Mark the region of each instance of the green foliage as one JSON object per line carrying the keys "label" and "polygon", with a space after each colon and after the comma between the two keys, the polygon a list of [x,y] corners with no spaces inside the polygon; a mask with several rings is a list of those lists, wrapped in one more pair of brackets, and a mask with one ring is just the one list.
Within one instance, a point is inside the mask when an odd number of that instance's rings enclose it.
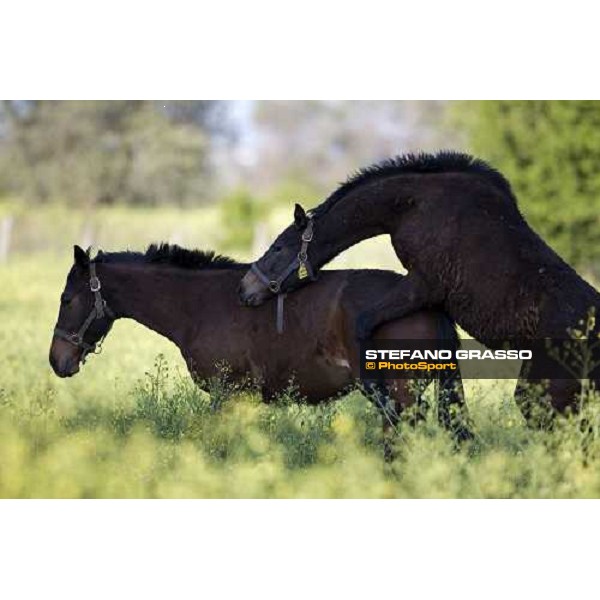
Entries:
{"label": "green foliage", "polygon": [[256,101],[255,106],[255,123],[261,135],[261,143],[257,146],[258,161],[254,170],[264,182],[288,180],[306,183],[317,189],[321,197],[334,191],[337,182],[343,181],[355,170],[394,154],[429,147],[445,147],[446,136],[441,124],[445,107],[441,101]]}
{"label": "green foliage", "polygon": [[507,176],[513,187],[526,218],[541,236],[551,244],[564,259],[578,266],[597,269],[600,256],[600,130],[600,103],[595,101],[471,101],[458,103],[456,110],[459,125],[465,128],[469,145],[474,153],[488,160]]}
{"label": "green foliage", "polygon": [[247,254],[264,247],[277,232],[272,226],[273,216],[280,217],[283,224],[291,222],[294,203],[299,201],[307,210],[320,202],[319,195],[312,186],[293,180],[284,180],[277,185],[262,197],[257,197],[245,188],[239,188],[224,196],[219,203],[221,226],[220,246],[227,252],[242,252]]}
{"label": "green foliage", "polygon": [[[314,186],[302,182],[302,180],[284,179],[274,186],[261,197],[257,197],[245,188],[239,188],[224,196],[219,203],[221,226],[220,246],[227,252],[253,254],[263,251],[278,232],[277,227],[291,223],[294,203],[298,202],[308,209],[317,205],[322,199]],[[275,227],[273,221],[277,221]]]}
{"label": "green foliage", "polygon": [[598,497],[600,493],[600,404],[590,389],[586,392],[580,416],[557,420],[552,431],[528,431],[512,400],[514,381],[466,382],[466,395],[478,440],[456,451],[452,438],[437,425],[434,410],[413,428],[403,424],[396,442],[397,458],[390,468],[382,462],[381,419],[376,411],[357,390],[336,402],[314,407],[302,402],[292,380],[288,390],[272,404],[266,405],[252,388],[232,384],[225,367],[219,377],[202,383],[203,391],[190,380],[178,350],[167,340],[132,322],[118,321],[105,343],[103,354],[91,357],[76,377],[63,381],[53,375],[48,363],[49,342],[70,257],[58,261],[40,257],[16,258],[0,269],[0,497],[546,497]]}
{"label": "green foliage", "polygon": [[[501,402],[482,402],[482,396],[470,397],[478,425],[478,442],[456,450],[449,436],[430,417],[411,428],[404,424],[396,445],[397,457],[390,467],[383,465],[379,418],[363,397],[354,394],[336,403],[313,408],[284,395],[274,406],[267,406],[249,392],[233,397],[216,412],[207,397],[185,378],[167,373],[161,360],[133,392],[132,405],[95,406],[95,417],[90,420],[90,406],[73,407],[65,417],[54,394],[32,392],[28,398],[3,399],[0,405],[0,497],[489,497],[597,497],[600,492],[600,413],[598,397],[590,395],[579,416],[557,420],[552,431],[538,432],[525,429],[505,395]],[[498,390],[492,387],[486,391],[497,399]],[[372,435],[379,441],[372,446],[368,440]]]}
{"label": "green foliage", "polygon": [[[270,207],[278,207],[288,212],[287,219],[291,222],[293,209],[295,202],[299,203],[307,210],[316,206],[324,200],[323,195],[316,187],[305,180],[287,178],[280,181],[270,190],[266,197],[266,201]],[[333,191],[334,186],[330,186],[329,192]]]}
{"label": "green foliage", "polygon": [[140,206],[100,206],[92,212],[54,203],[37,206],[34,210],[21,204],[0,204],[0,220],[4,213],[14,216],[14,224],[9,253],[14,255],[42,252],[63,256],[69,244],[78,243],[83,246],[94,245],[108,251],[128,248],[142,250],[152,242],[167,241],[186,246],[204,249],[217,249],[221,232],[220,214],[216,205],[196,208],[184,208],[169,206],[156,207],[151,210]]}
{"label": "green foliage", "polygon": [[20,102],[4,101],[0,108],[0,115],[6,123],[5,135],[0,138],[0,193],[18,195],[30,202],[59,201],[87,207],[118,202],[135,204],[186,203],[207,198],[209,180],[206,160],[208,143],[206,127],[197,113],[195,121],[180,114],[179,108],[148,101],[44,101]]}
{"label": "green foliage", "polygon": [[255,234],[260,222],[266,218],[268,207],[266,203],[255,197],[247,190],[242,187],[226,195],[219,204],[222,230],[221,245],[225,251],[249,251],[252,247]]}

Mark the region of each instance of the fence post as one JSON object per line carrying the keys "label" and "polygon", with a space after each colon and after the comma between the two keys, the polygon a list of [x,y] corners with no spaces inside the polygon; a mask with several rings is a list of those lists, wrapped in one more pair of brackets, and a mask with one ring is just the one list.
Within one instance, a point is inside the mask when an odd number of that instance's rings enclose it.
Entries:
{"label": "fence post", "polygon": [[10,248],[10,241],[12,229],[14,221],[13,217],[9,215],[9,216],[3,218],[0,222],[0,262],[7,262]]}

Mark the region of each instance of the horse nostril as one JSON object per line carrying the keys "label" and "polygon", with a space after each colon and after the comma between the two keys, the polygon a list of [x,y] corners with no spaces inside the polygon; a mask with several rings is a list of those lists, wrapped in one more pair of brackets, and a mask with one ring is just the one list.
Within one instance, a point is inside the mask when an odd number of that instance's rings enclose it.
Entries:
{"label": "horse nostril", "polygon": [[252,306],[255,298],[255,294],[251,293],[247,293],[247,294],[242,293],[241,295],[240,293],[240,302],[242,305],[247,307]]}
{"label": "horse nostril", "polygon": [[75,360],[69,359],[62,364],[61,369],[61,377],[70,377],[74,375],[79,372],[79,365]]}
{"label": "horse nostril", "polygon": [[238,289],[238,297],[241,304],[245,306],[248,306],[250,301],[253,296],[253,294],[245,291],[242,284],[241,283]]}
{"label": "horse nostril", "polygon": [[79,360],[77,356],[62,355],[59,353],[51,352],[49,358],[50,365],[56,375],[62,378],[70,377],[78,373],[80,368],[79,364]]}

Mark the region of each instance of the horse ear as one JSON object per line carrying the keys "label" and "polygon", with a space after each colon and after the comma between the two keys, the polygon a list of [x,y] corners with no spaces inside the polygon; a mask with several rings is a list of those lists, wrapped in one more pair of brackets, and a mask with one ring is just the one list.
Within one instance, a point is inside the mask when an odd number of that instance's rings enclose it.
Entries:
{"label": "horse ear", "polygon": [[74,259],[75,265],[79,266],[86,269],[89,265],[90,259],[88,254],[79,246],[75,244],[74,249]]}
{"label": "horse ear", "polygon": [[308,222],[307,216],[305,211],[300,204],[296,203],[294,211],[294,222],[297,229],[303,229],[307,226]]}

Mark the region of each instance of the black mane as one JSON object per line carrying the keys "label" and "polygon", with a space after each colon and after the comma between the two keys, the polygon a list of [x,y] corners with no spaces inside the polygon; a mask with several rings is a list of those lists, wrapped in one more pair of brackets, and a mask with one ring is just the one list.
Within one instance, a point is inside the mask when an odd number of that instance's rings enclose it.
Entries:
{"label": "black mane", "polygon": [[147,262],[157,264],[167,264],[187,269],[214,269],[231,267],[237,264],[236,261],[231,258],[217,254],[213,251],[192,250],[186,249],[174,244],[161,243],[157,245],[153,244],[148,247],[145,256]]}
{"label": "black mane", "polygon": [[159,244],[151,244],[144,253],[130,251],[107,253],[100,251],[95,260],[102,263],[128,262],[161,265],[167,265],[187,269],[220,269],[241,266],[231,258],[217,254],[213,251],[192,250],[183,248],[175,244],[161,243]]}
{"label": "black mane", "polygon": [[510,184],[502,174],[484,161],[468,154],[454,151],[441,151],[434,154],[428,153],[406,154],[393,157],[359,170],[352,175],[342,184],[317,208],[315,212],[326,212],[343,197],[358,187],[375,179],[407,173],[423,174],[434,173],[468,172],[484,177],[506,194],[516,203]]}

